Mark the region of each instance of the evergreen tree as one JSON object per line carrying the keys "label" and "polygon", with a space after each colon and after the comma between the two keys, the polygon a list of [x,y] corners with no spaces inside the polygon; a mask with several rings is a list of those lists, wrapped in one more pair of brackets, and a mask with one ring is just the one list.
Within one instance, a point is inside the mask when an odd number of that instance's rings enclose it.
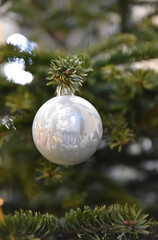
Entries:
{"label": "evergreen tree", "polygon": [[[117,239],[158,239],[158,225],[157,220],[158,212],[157,201],[158,197],[157,186],[157,164],[158,100],[158,76],[157,69],[144,68],[145,62],[147,67],[158,58],[158,26],[156,22],[158,9],[158,1],[118,0],[111,1],[105,0],[57,0],[1,0],[1,16],[13,16],[19,25],[22,33],[29,39],[25,47],[5,43],[0,46],[0,61],[1,65],[0,80],[0,202],[0,239],[24,240],[47,239],[108,239],[112,240]],[[53,80],[48,73],[51,61],[58,59],[60,68],[62,59],[66,59],[67,69],[63,71],[69,71],[69,57],[82,58],[82,69],[86,72],[87,76],[79,94],[93,104],[101,115],[104,129],[103,139],[97,152],[84,163],[69,167],[56,165],[46,160],[37,150],[33,143],[31,130],[33,118],[42,104],[52,97],[56,90],[55,81],[59,85],[58,76],[53,74]],[[9,81],[7,76],[3,72],[6,63],[14,62],[23,63],[27,72],[32,74],[33,82],[24,85]],[[139,7],[145,10],[145,16],[140,19],[136,18]],[[37,47],[33,48],[32,40],[37,43]],[[75,75],[74,80],[79,80]],[[50,82],[54,85],[47,86]]]}

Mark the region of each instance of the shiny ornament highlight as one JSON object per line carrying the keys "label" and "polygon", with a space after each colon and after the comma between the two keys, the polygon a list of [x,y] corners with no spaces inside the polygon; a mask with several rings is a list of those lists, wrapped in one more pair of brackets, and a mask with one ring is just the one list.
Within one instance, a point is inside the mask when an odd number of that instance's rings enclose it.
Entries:
{"label": "shiny ornament highlight", "polygon": [[49,100],[41,106],[36,115],[34,119],[33,124],[32,130],[33,138],[35,144],[40,153],[47,159],[57,164],[66,165],[73,165],[78,164],[86,160],[94,154],[97,149],[99,144],[102,137],[102,130],[103,132],[102,122],[99,114],[92,104],[91,104],[86,100],[80,97],[76,96],[71,92],[65,90],[60,97],[59,91],[57,96]]}

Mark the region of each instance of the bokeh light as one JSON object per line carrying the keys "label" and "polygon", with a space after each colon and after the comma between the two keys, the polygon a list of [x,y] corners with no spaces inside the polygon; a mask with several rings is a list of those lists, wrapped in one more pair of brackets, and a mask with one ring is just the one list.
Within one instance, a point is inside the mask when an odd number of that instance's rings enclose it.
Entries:
{"label": "bokeh light", "polygon": [[[33,76],[30,72],[26,71],[25,70],[25,63],[24,59],[21,59],[17,58],[13,61],[12,59],[12,61],[8,60],[8,64],[7,62],[4,66],[4,72],[8,80],[12,81],[15,83],[23,85],[31,83],[32,79],[33,81]],[[18,33],[15,33],[8,37],[7,41],[6,41],[9,45],[9,43],[15,46],[18,46],[21,52],[22,51],[28,52],[30,53],[37,47],[36,43],[32,42],[31,42],[24,36]]]}

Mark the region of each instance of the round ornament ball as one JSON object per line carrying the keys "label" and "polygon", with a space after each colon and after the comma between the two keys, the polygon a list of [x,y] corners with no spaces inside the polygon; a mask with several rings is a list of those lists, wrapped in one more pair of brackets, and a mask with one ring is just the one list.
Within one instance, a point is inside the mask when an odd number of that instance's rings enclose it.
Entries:
{"label": "round ornament ball", "polygon": [[62,165],[75,165],[80,163],[86,160],[94,154],[97,149],[99,144],[102,137],[103,128],[101,119],[99,114],[92,104],[86,100],[78,96],[75,96],[71,91],[63,90],[61,97],[59,91],[57,96],[49,100],[43,104],[36,114],[33,123],[32,129],[33,139],[36,146],[40,153],[47,159],[54,163]]}

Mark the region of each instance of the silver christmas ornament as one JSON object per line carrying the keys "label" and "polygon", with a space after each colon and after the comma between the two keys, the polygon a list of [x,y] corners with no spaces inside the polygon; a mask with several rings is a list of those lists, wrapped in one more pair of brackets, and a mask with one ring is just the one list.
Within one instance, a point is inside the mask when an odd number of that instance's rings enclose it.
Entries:
{"label": "silver christmas ornament", "polygon": [[103,129],[101,119],[97,111],[92,104],[91,104],[86,100],[80,97],[76,96],[70,91],[64,89],[61,96],[61,91],[58,91],[57,96],[49,100],[41,106],[36,115],[34,119],[33,124],[32,130],[33,138],[35,144],[40,153],[47,159],[57,164],[66,165],[73,165],[78,164],[86,160],[94,154],[97,149],[99,144],[102,137],[102,133]]}

